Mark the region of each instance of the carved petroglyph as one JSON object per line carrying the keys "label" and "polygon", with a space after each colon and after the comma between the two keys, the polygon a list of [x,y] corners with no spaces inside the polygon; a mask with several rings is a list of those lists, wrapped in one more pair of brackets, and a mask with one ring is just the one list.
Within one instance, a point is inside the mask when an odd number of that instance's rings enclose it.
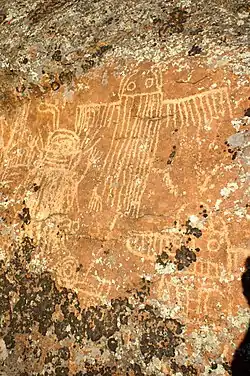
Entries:
{"label": "carved petroglyph", "polygon": [[35,242],[42,256],[50,255],[52,263],[57,258],[59,253],[63,252],[64,254],[67,250],[67,244],[68,240],[75,236],[79,232],[80,224],[80,219],[73,220],[66,215],[55,214],[43,220],[37,220],[31,221],[29,228],[26,232],[35,239]]}
{"label": "carved petroglyph", "polygon": [[174,303],[174,307],[179,306],[181,311],[176,316],[189,321],[190,322],[204,322],[204,318],[206,319],[212,316],[214,320],[224,312],[226,306],[226,311],[229,315],[233,313],[233,305],[231,300],[227,298],[233,296],[233,286],[230,290],[230,285],[225,288],[222,284],[219,285],[220,289],[216,286],[220,282],[217,280],[210,280],[199,277],[195,275],[183,278],[182,279],[179,275],[171,278],[167,278],[163,276],[157,286],[157,296],[159,300],[166,303],[170,306]]}
{"label": "carved petroglyph", "polygon": [[[162,276],[157,286],[157,295],[159,299],[167,302],[171,302],[175,301],[181,308],[181,315],[186,317],[190,321],[203,320],[204,316],[216,318],[216,312],[218,316],[226,310],[227,315],[233,314],[236,304],[234,304],[235,286],[234,281],[240,280],[242,263],[249,254],[249,250],[236,248],[232,247],[229,237],[228,229],[226,223],[222,219],[214,218],[208,222],[208,224],[203,233],[204,239],[204,245],[201,250],[196,262],[189,266],[184,273],[176,271],[174,276]],[[154,261],[152,257],[149,261]]]}
{"label": "carved petroglyph", "polygon": [[[79,185],[85,177],[88,171],[101,157],[100,152],[95,148],[100,139],[97,135],[99,130],[91,128],[90,117],[77,109],[74,128],[73,130],[60,128],[59,110],[55,105],[43,104],[38,110],[52,114],[51,130],[48,134],[45,144],[41,143],[39,157],[36,163],[36,168],[32,175],[28,177],[27,185],[33,181],[39,189],[27,199],[27,204],[30,209],[33,231],[36,238],[43,239],[38,244],[43,244],[42,249],[43,251],[53,248],[58,251],[66,248],[66,237],[57,238],[58,227],[67,227],[66,233],[73,234],[76,228],[72,223],[74,223],[72,216],[75,212],[79,212],[78,193]],[[56,223],[52,220],[56,218]]]}
{"label": "carved petroglyph", "polygon": [[78,275],[77,271],[79,267],[79,263],[77,262],[76,258],[71,256],[67,256],[62,259],[57,265],[58,272],[57,275],[57,279],[59,283],[67,288],[72,288],[72,286],[76,285],[78,281]]}
{"label": "carved petroglyph", "polygon": [[172,245],[176,247],[180,246],[182,241],[182,237],[177,231],[176,233],[166,230],[161,232],[149,232],[151,231],[132,232],[130,237],[127,238],[126,243],[126,247],[128,251],[132,254],[141,258],[142,256],[146,260],[153,262],[155,262],[157,254],[160,254]]}
{"label": "carved petroglyph", "polygon": [[99,252],[94,253],[92,260],[88,266],[82,265],[76,258],[71,256],[70,253],[56,264],[55,269],[57,272],[57,280],[60,285],[67,287],[71,289],[75,289],[79,290],[84,297],[84,301],[86,305],[90,305],[97,301],[102,301],[109,294],[111,287],[111,283],[110,281],[100,277],[98,274],[98,267],[94,260],[101,255],[102,250],[97,251]]}
{"label": "carved petroglyph", "polygon": [[170,193],[176,197],[178,194],[178,189],[177,185],[173,183],[170,172],[167,168],[165,169],[155,168],[153,167],[151,171],[152,171],[152,173],[159,175],[162,177],[162,180]]}
{"label": "carved petroglyph", "polygon": [[[214,120],[227,116],[232,118],[232,110],[228,90],[227,88],[218,88],[198,94],[183,98],[163,101],[163,109],[162,114],[167,117],[166,126],[169,129],[178,129],[178,131],[180,146],[177,153],[178,158],[185,161],[187,150],[189,147],[196,148],[197,157],[196,158],[196,165],[201,167],[204,150],[203,144],[207,142],[207,138],[211,138],[208,134],[211,129],[211,125]],[[197,181],[199,189],[202,193],[207,189],[210,178],[204,177],[202,171],[197,170]],[[207,133],[206,138],[202,139],[203,132]]]}
{"label": "carved petroglyph", "polygon": [[[222,305],[224,305],[225,301],[225,292],[223,291],[216,290],[210,287],[205,284],[202,285],[202,281],[195,280],[200,283],[199,288],[193,288],[193,289],[188,286],[188,281],[185,289],[175,291],[177,297],[178,303],[182,308],[182,315],[188,320],[193,321],[204,322],[204,318],[209,318],[213,312],[214,317],[220,314]],[[230,302],[227,302],[227,311],[230,315],[231,311],[231,306]]]}
{"label": "carved petroglyph", "polygon": [[[133,260],[145,259],[150,266],[155,263],[157,256],[168,248],[170,260],[174,261],[175,254],[169,250],[170,242],[175,250],[183,243],[183,234],[165,229],[157,231],[157,225],[143,226],[145,206],[152,217],[159,215],[158,208],[150,207],[150,198],[159,193],[154,186],[154,177],[160,181],[163,197],[166,192],[166,201],[172,197],[174,202],[172,209],[177,223],[176,228],[180,227],[185,213],[189,207],[188,199],[179,200],[180,193],[188,188],[180,181],[183,176],[188,179],[195,193],[195,199],[200,203],[220,169],[219,165],[208,166],[204,160],[204,155],[214,140],[216,131],[219,126],[218,119],[232,118],[232,110],[227,88],[214,89],[182,98],[167,99],[168,94],[163,85],[163,73],[160,69],[153,68],[143,71],[137,69],[124,78],[114,96],[115,102],[82,104],[78,99],[69,121],[64,121],[62,105],[45,101],[38,106],[38,122],[45,118],[43,126],[32,129],[33,124],[28,120],[31,105],[25,105],[18,111],[15,122],[11,127],[6,125],[4,118],[0,118],[1,180],[7,183],[16,184],[15,198],[23,198],[20,194],[21,186],[24,192],[35,184],[38,189],[24,199],[32,217],[28,230],[45,256],[51,254],[52,265],[62,253],[64,258],[55,269],[60,283],[69,287],[74,285],[89,300],[97,301],[111,289],[110,281],[100,280],[95,276],[96,266],[92,261],[80,273],[78,260],[72,249],[68,250],[69,239],[73,244],[83,227],[91,233],[95,218],[101,222],[108,221],[109,233],[106,224],[100,223],[100,234],[106,241],[123,231],[122,224],[128,220],[121,243],[125,242],[126,249]],[[200,252],[198,260],[185,270],[186,277],[206,278],[212,284],[219,280],[223,268],[235,273],[239,262],[239,256],[236,251],[231,251],[226,224],[221,231],[209,224],[207,232],[211,234],[206,241],[206,252]],[[215,287],[193,292],[172,289],[169,293],[172,299],[183,299],[182,305],[190,312],[196,300],[198,313],[206,310]],[[174,158],[168,163],[168,157],[172,149],[168,150],[168,142],[177,146]],[[136,219],[135,224],[140,231],[130,231],[130,219]],[[159,295],[168,289],[163,275]],[[189,246],[195,249],[195,240],[191,239]],[[159,155],[164,160],[157,165],[156,160]],[[165,136],[165,150],[160,149]],[[154,228],[154,231],[144,231],[143,228]],[[185,170],[186,166],[191,173],[187,174]]]}
{"label": "carved petroglyph", "polygon": [[[148,178],[154,158],[158,143],[161,115],[163,95],[161,87],[162,83],[162,79],[161,72],[156,70],[150,70],[145,72],[134,72],[130,76],[125,78],[121,84],[119,94],[120,98],[119,102],[114,103],[110,114],[109,123],[103,125],[109,127],[110,123],[115,121],[115,125],[109,150],[103,164],[101,183],[94,190],[89,207],[91,210],[101,210],[104,204],[112,208],[114,207],[117,212],[134,217],[138,217],[142,196],[145,190]],[[112,120],[113,113],[116,113],[116,119]],[[143,83],[140,81],[143,76]]]}
{"label": "carved petroglyph", "polygon": [[[196,138],[198,154],[198,161],[201,161],[201,131],[208,129],[212,120],[224,115],[227,111],[231,117],[231,108],[227,88],[216,89],[184,98],[168,100],[163,98],[162,79],[162,72],[158,69],[153,68],[146,71],[136,71],[124,78],[120,86],[118,102],[102,104],[79,105],[77,109],[74,130],[60,129],[60,111],[57,106],[46,103],[40,104],[39,111],[52,114],[49,134],[44,146],[42,137],[33,138],[27,147],[28,151],[23,155],[14,152],[13,148],[18,148],[18,142],[25,137],[27,117],[29,110],[28,106],[24,106],[23,113],[18,115],[5,152],[7,163],[4,170],[7,176],[9,166],[29,166],[35,154],[42,156],[36,163],[37,171],[32,170],[32,181],[34,174],[38,183],[41,182],[42,188],[39,193],[33,212],[37,215],[48,215],[54,212],[55,208],[60,213],[77,204],[77,192],[79,184],[86,174],[91,165],[96,161],[100,161],[101,156],[95,147],[101,140],[103,136],[101,129],[114,127],[108,151],[104,157],[98,184],[94,189],[89,205],[89,211],[102,211],[104,206],[114,208],[117,213],[138,217],[143,194],[145,190],[150,172],[162,173],[153,166],[158,144],[160,127],[173,128],[178,128],[182,143],[189,142],[189,128],[196,128],[196,134],[191,136]],[[163,173],[163,179],[170,192],[176,196],[178,192],[176,185],[172,181],[167,168]],[[84,156],[88,159],[85,172],[77,177],[77,167]],[[203,193],[208,182],[206,177],[201,188]],[[181,147],[177,154],[180,159],[185,147]],[[46,196],[46,205],[42,198]]]}
{"label": "carved petroglyph", "polygon": [[1,169],[1,183],[11,185],[15,184],[15,193],[14,198],[19,199],[19,191],[20,185],[24,182],[20,181],[22,174],[26,175],[33,165],[35,159],[38,152],[37,147],[37,137],[32,138],[31,133],[27,126],[27,121],[30,105],[26,104],[18,110],[13,124],[8,124],[8,122],[2,119],[1,124],[1,160],[2,164]]}
{"label": "carved petroglyph", "polygon": [[97,191],[97,187],[95,187],[92,194],[91,199],[89,203],[88,208],[91,210],[89,211],[97,212],[102,211],[102,199],[100,195],[98,195]]}
{"label": "carved petroglyph", "polygon": [[61,214],[65,213],[71,209],[77,199],[77,187],[82,178],[77,176],[75,171],[78,165],[81,151],[79,137],[71,131],[65,130],[58,130],[49,136],[47,144],[40,164],[41,168],[37,172],[35,179],[35,183],[41,188],[38,191],[36,200],[28,203],[31,209],[31,212],[36,219],[39,220],[45,219],[52,214]]}
{"label": "carved petroglyph", "polygon": [[[81,111],[77,110],[74,130],[65,129],[59,128],[59,110],[55,107],[43,105],[43,111],[50,111],[53,116],[53,130],[48,136],[47,142],[42,151],[42,157],[38,164],[37,173],[35,177],[36,184],[40,187],[36,199],[29,203],[34,217],[38,220],[45,219],[52,214],[63,214],[70,213],[72,209],[79,210],[78,199],[78,188],[81,181],[83,180],[92,164],[98,156],[96,145],[100,140],[97,136],[98,130],[91,131],[89,121],[89,117],[83,117]],[[80,164],[84,163],[83,159],[85,159],[85,168],[81,173],[78,172]]]}
{"label": "carved petroglyph", "polygon": [[[90,114],[89,121],[93,126],[107,128],[114,122],[115,125],[109,150],[104,160],[99,184],[95,187],[89,204],[89,211],[101,211],[106,205],[122,215],[128,215],[134,217],[138,217],[143,194],[146,188],[150,172],[163,174],[163,180],[171,193],[177,195],[178,191],[169,174],[169,169],[163,170],[155,169],[153,165],[158,145],[160,128],[164,125],[167,129],[178,128],[181,135],[181,143],[189,144],[191,140],[195,138],[198,156],[197,160],[199,165],[202,158],[201,143],[201,132],[210,129],[209,125],[213,120],[231,113],[231,107],[227,88],[216,89],[184,98],[169,100],[163,99],[162,82],[162,72],[155,69],[142,72],[134,72],[122,81],[119,92],[120,101],[106,105],[86,105],[81,107],[83,112]],[[203,183],[202,192],[207,188],[208,180],[201,182],[202,176],[198,174],[199,183]],[[182,148],[178,151],[179,159],[187,149],[182,144]]]}

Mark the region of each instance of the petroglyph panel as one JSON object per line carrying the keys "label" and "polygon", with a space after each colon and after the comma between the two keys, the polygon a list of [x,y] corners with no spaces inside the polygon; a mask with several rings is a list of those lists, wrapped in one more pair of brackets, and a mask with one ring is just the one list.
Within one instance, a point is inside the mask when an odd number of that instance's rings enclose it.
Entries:
{"label": "petroglyph panel", "polygon": [[[153,284],[152,296],[167,304],[180,306],[180,320],[200,321],[202,312],[211,316],[215,302],[220,303],[226,313],[235,313],[235,308],[243,300],[225,302],[225,294],[233,295],[233,291],[239,284],[241,269],[249,252],[247,241],[247,213],[245,189],[242,160],[233,157],[224,143],[234,132],[231,121],[242,115],[246,100],[237,100],[237,84],[233,76],[223,71],[218,72],[199,69],[199,75],[206,79],[182,80],[186,73],[173,67],[145,65],[129,67],[126,75],[115,76],[112,69],[107,70],[109,85],[104,87],[101,79],[103,72],[97,71],[76,83],[73,96],[70,101],[65,98],[63,88],[41,99],[32,99],[18,108],[11,118],[0,114],[1,185],[9,202],[30,215],[15,238],[27,235],[34,239],[40,257],[53,272],[58,284],[77,290],[84,305],[96,304],[123,293],[144,275],[150,276]],[[1,247],[5,251],[6,236],[1,239]],[[241,229],[240,240],[235,234]],[[8,208],[7,202],[0,207]]]}
{"label": "petroglyph panel", "polygon": [[[100,119],[100,127],[109,128],[114,121],[116,124],[113,130],[108,152],[104,159],[100,178],[100,182],[93,190],[89,205],[90,211],[98,211],[102,210],[104,205],[114,209],[117,213],[134,217],[138,217],[142,198],[152,166],[158,141],[163,99],[163,95],[161,87],[162,76],[160,71],[152,70],[141,72],[142,71],[132,73],[121,82],[119,92],[119,101],[110,106],[105,111],[109,114]],[[89,111],[89,107],[87,106],[82,110]]]}

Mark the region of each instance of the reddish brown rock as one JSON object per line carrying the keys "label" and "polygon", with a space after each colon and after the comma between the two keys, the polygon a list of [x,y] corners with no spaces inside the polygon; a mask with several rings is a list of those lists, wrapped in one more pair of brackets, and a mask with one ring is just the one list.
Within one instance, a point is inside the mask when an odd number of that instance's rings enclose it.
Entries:
{"label": "reddish brown rock", "polygon": [[[160,312],[163,322],[170,328],[165,320],[175,320],[185,327],[186,340],[182,343],[176,336],[175,360],[170,362],[167,354],[159,355],[153,347],[155,359],[164,359],[158,364],[141,345],[142,357],[140,369],[145,370],[150,363],[154,374],[165,375],[183,372],[177,364],[194,365],[199,375],[207,374],[211,361],[219,359],[219,375],[226,374],[226,367],[222,361],[230,361],[234,350],[244,332],[247,316],[242,316],[247,306],[241,293],[241,277],[249,251],[249,117],[247,113],[250,104],[248,87],[241,84],[237,77],[223,69],[212,70],[194,64],[182,69],[174,66],[145,64],[137,65],[129,64],[122,74],[116,67],[97,69],[75,82],[71,92],[55,82],[50,93],[38,98],[33,97],[21,103],[11,115],[2,114],[0,123],[2,208],[1,237],[2,259],[12,261],[13,253],[10,242],[18,243],[31,238],[34,246],[28,268],[30,275],[50,270],[56,282],[57,289],[66,288],[76,293],[82,307],[109,305],[112,299],[127,299],[128,293],[139,287],[141,279],[150,284],[150,293],[139,290],[139,300],[131,310],[132,323],[128,329],[121,328],[123,341],[132,352],[136,336],[132,326],[146,325],[140,306],[150,305]],[[70,361],[66,360],[71,376],[82,370],[72,347]],[[118,337],[108,344],[111,352],[117,347]],[[87,359],[96,358],[86,344]],[[150,324],[155,328],[159,325],[155,315]],[[54,318],[60,321],[63,316],[59,309]],[[117,367],[117,374],[125,375],[124,368]],[[120,361],[112,361],[115,365],[124,363],[124,352]],[[142,375],[131,368],[129,375]],[[165,342],[163,348],[169,348]]]}

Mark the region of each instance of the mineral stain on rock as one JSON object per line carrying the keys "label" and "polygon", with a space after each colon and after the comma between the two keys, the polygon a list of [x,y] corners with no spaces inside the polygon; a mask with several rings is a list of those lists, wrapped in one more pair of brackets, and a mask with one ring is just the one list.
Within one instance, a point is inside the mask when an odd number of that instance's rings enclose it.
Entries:
{"label": "mineral stain on rock", "polygon": [[196,248],[195,251],[183,244],[180,246],[181,247],[174,250],[171,246],[170,251],[168,255],[167,251],[163,251],[162,253],[157,255],[155,263],[159,265],[159,267],[163,271],[166,266],[172,264],[176,265],[177,269],[179,271],[189,267],[192,263],[196,261],[197,258],[196,253],[199,252],[199,248]]}
{"label": "mineral stain on rock", "polygon": [[202,236],[202,232],[201,229],[197,228],[198,227],[193,227],[190,221],[188,220],[186,223],[186,229],[187,227],[186,234],[188,235],[192,235],[196,237],[197,238],[201,237]]}
{"label": "mineral stain on rock", "polygon": [[29,224],[31,219],[30,215],[29,208],[24,207],[19,215],[20,219],[26,224]]}
{"label": "mineral stain on rock", "polygon": [[167,164],[171,164],[173,161],[176,154],[176,146],[173,146],[173,150],[170,154],[168,159]]}
{"label": "mineral stain on rock", "polygon": [[176,261],[178,270],[181,270],[190,265],[194,262],[196,261],[196,253],[185,246],[183,244],[180,249],[177,249],[175,259],[176,257]]}
{"label": "mineral stain on rock", "polygon": [[[31,239],[26,238],[19,249],[13,246],[11,259],[8,267],[1,263],[0,295],[1,299],[1,337],[9,353],[1,367],[2,372],[9,371],[14,375],[26,373],[31,376],[36,375],[113,375],[122,374],[147,375],[146,371],[154,359],[165,360],[173,370],[182,366],[173,361],[176,347],[185,341],[183,334],[183,325],[177,320],[163,317],[158,308],[147,302],[150,292],[150,283],[143,278],[138,288],[128,291],[126,297],[113,299],[106,305],[92,306],[87,309],[81,307],[76,293],[66,288],[58,289],[50,273],[30,273],[31,254],[36,251]],[[94,350],[99,354],[94,363],[89,361],[89,356],[80,355],[83,350],[87,353]],[[73,357],[82,357],[81,363],[75,365],[75,373],[70,372],[70,362]],[[18,373],[14,362],[18,357],[20,365]]]}

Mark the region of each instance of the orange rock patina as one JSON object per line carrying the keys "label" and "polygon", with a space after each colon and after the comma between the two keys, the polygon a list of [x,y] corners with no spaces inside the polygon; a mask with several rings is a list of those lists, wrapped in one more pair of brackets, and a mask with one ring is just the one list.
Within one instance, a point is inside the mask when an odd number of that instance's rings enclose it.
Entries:
{"label": "orange rock patina", "polygon": [[[122,76],[115,67],[95,70],[76,82],[72,92],[54,85],[54,91],[41,98],[32,98],[20,105],[12,116],[3,114],[0,119],[1,163],[1,181],[3,196],[7,198],[4,208],[6,216],[12,219],[12,232],[4,231],[7,222],[0,223],[2,230],[1,245],[3,257],[9,259],[8,247],[11,237],[20,240],[27,236],[32,239],[37,249],[31,262],[33,270],[51,270],[58,286],[69,288],[76,292],[83,307],[105,304],[114,298],[124,296],[143,279],[151,282],[151,291],[147,301],[160,306],[165,315],[178,320],[185,325],[188,342],[180,352],[186,353],[190,361],[196,361],[192,353],[203,345],[204,358],[222,355],[230,361],[234,348],[246,328],[236,319],[247,306],[241,293],[241,277],[245,260],[249,254],[249,216],[247,203],[249,191],[249,165],[246,160],[249,149],[247,137],[248,123],[244,113],[249,106],[249,88],[240,86],[236,77],[222,69],[214,70],[195,66],[185,71],[172,66],[145,64],[134,67],[129,65]],[[231,146],[227,141],[235,132],[234,125],[245,140],[240,146]],[[165,363],[160,370],[167,376],[169,371]],[[208,347],[198,337],[202,331]],[[17,224],[21,218],[23,223],[21,229]],[[19,218],[12,218],[17,209]],[[216,333],[216,342],[212,337],[211,332]]]}

